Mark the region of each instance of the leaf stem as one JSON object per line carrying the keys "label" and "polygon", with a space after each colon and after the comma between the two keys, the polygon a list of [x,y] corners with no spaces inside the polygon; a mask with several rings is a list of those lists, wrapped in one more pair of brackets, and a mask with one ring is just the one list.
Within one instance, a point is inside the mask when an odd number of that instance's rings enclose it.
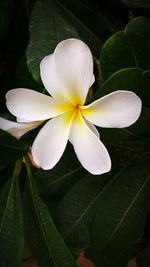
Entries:
{"label": "leaf stem", "polygon": [[13,173],[13,178],[14,178],[18,177],[21,171],[22,165],[22,159],[20,159],[16,161]]}
{"label": "leaf stem", "polygon": [[27,154],[24,158],[25,159],[25,163],[27,172],[29,179],[32,175],[32,173],[30,164],[30,160]]}

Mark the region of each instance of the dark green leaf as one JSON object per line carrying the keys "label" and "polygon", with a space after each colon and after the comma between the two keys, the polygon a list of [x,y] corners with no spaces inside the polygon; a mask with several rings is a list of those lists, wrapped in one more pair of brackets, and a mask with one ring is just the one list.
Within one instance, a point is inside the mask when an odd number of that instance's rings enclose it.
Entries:
{"label": "dark green leaf", "polygon": [[27,148],[25,146],[22,142],[17,140],[9,134],[7,132],[0,130],[0,167],[8,165],[9,163],[18,159],[21,157],[23,157],[26,152],[27,152]]}
{"label": "dark green leaf", "polygon": [[71,267],[75,267],[76,265],[74,260],[72,256],[58,232],[53,222],[49,212],[46,206],[39,196],[33,177],[30,175],[28,178],[28,180],[24,197],[24,202],[25,222],[25,226],[28,244],[32,254],[37,260],[41,267],[49,267],[47,266],[56,267],[62,267],[66,266]]}
{"label": "dark green leaf", "polygon": [[25,241],[22,255],[22,260],[25,260],[30,258],[31,256],[31,254],[27,245]]}
{"label": "dark green leaf", "polygon": [[99,201],[99,207],[95,218],[93,224],[91,235],[92,239],[92,243],[97,246],[104,250],[109,255],[110,251],[115,252],[119,251],[123,253],[126,249],[138,241],[141,236],[149,209],[149,202],[150,198],[149,194],[150,186],[150,164],[146,162],[141,165],[137,164],[132,166],[128,166],[119,173],[116,178],[111,180],[112,181],[103,192]]}
{"label": "dark green leaf", "polygon": [[100,40],[84,25],[70,12],[58,1],[46,0],[38,0],[35,5],[33,11],[31,18],[30,29],[30,42],[27,51],[27,64],[31,73],[36,81],[40,82],[39,66],[41,59],[47,55],[53,52],[57,44],[61,41],[68,38],[74,38],[83,39],[91,48],[94,54],[98,56],[102,44]]}
{"label": "dark green leaf", "polygon": [[108,175],[95,176],[88,174],[84,177],[69,190],[69,191],[59,204],[54,215],[54,218],[57,226],[63,236],[73,247],[82,248],[88,247],[90,244],[90,227],[93,220],[93,215],[94,217],[96,211],[97,205],[96,205],[103,191],[105,185],[108,180]]}
{"label": "dark green leaf", "polygon": [[104,141],[104,143],[114,143],[114,144],[124,140],[129,140],[140,139],[144,137],[147,137],[148,139],[150,132],[150,109],[143,107],[142,110],[140,117],[136,123],[127,128],[120,129],[110,128],[99,128],[99,129],[101,136],[102,141]]}
{"label": "dark green leaf", "polygon": [[128,6],[128,7],[135,8],[150,8],[150,1],[148,0],[120,0]]}
{"label": "dark green leaf", "polygon": [[138,253],[136,257],[137,267],[150,267],[150,240],[149,242],[143,250],[139,253]]}
{"label": "dark green leaf", "polygon": [[140,80],[139,88],[137,93],[139,93],[140,98],[141,96],[142,101],[145,106],[150,107],[150,91],[148,87],[148,86],[150,83],[150,71],[144,71],[142,77],[141,82]]}
{"label": "dark green leaf", "polygon": [[108,14],[106,15],[102,9],[96,5],[95,6],[93,1],[91,4],[88,0],[85,4],[84,2],[86,1],[74,0],[69,0],[71,1],[64,0],[60,0],[60,2],[64,4],[70,11],[94,32],[96,33],[96,35],[100,37],[103,41],[107,39],[109,36],[113,34],[114,30],[114,19],[112,21]]}
{"label": "dark green leaf", "polygon": [[123,253],[119,251],[108,251],[110,252],[106,254],[105,251],[103,251],[96,247],[90,247],[85,251],[85,255],[86,257],[91,259],[94,264],[95,267],[127,267],[127,262],[128,264],[129,259],[133,258],[135,254],[135,251],[130,251],[128,247],[125,249]]}
{"label": "dark green leaf", "polygon": [[41,169],[37,171],[35,178],[36,178],[37,184],[40,192],[44,198],[60,198],[64,196],[64,195],[72,185],[80,179],[85,172],[80,163],[77,159],[74,151],[70,144],[68,144],[65,152],[60,160],[56,166],[52,169],[48,171],[41,170]]}
{"label": "dark green leaf", "polygon": [[17,179],[14,174],[14,177],[8,181],[0,195],[0,266],[10,267],[19,267],[21,266],[21,262],[23,245],[24,234],[23,229],[23,220],[22,213],[21,198]]}
{"label": "dark green leaf", "polygon": [[126,68],[128,69],[123,69],[118,71],[113,74],[103,83],[101,87],[96,93],[94,97],[96,99],[98,99],[100,97],[110,93],[117,90],[129,90],[133,91],[137,89],[137,86],[139,89],[139,83],[141,79],[143,73],[141,69],[135,68]]}
{"label": "dark green leaf", "polygon": [[148,85],[150,82],[150,71],[144,71],[144,73],[141,69],[135,68],[126,68],[128,69],[123,69],[118,71],[113,74],[103,83],[101,87],[96,93],[94,96],[94,99],[97,99],[102,96],[110,93],[117,90],[127,90],[132,91],[138,95],[141,99],[144,105],[149,107],[150,105],[150,91],[148,87]]}
{"label": "dark green leaf", "polygon": [[150,160],[150,149],[149,151],[150,143],[150,139],[140,139],[142,140],[132,141],[126,141],[118,143],[109,143],[107,146],[111,156],[112,156],[113,164],[116,164],[127,165],[129,162],[132,163],[138,162],[142,164],[145,160]]}
{"label": "dark green leaf", "polygon": [[150,55],[149,51],[150,35],[150,19],[142,17],[138,17],[130,21],[126,27],[124,31],[120,31],[111,36],[105,43],[101,51],[100,57],[102,77],[104,81],[109,78],[112,74],[118,70],[126,68],[130,68],[137,67],[146,70],[150,68]]}

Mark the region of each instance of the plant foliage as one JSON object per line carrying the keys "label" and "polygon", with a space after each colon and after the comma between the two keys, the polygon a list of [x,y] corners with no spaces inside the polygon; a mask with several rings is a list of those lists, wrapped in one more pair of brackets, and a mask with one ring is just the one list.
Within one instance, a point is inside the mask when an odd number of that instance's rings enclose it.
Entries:
{"label": "plant foliage", "polygon": [[28,250],[28,254],[37,261],[40,267],[77,267],[76,259],[83,250],[85,255],[92,260],[96,267],[126,267],[130,259],[135,258],[138,267],[150,267],[150,231],[149,227],[150,219],[149,213],[150,205],[150,42],[150,0],[109,0],[105,1],[89,0],[36,0],[32,1],[28,0],[7,0],[0,3],[0,54],[1,108],[1,116],[6,118],[11,117],[5,106],[5,93],[10,89],[18,87],[27,87],[41,92],[45,91],[41,81],[39,67],[41,59],[54,51],[57,44],[61,41],[68,38],[77,38],[83,40],[90,48],[93,54],[94,64],[95,83],[91,89],[90,102],[116,90],[127,90],[135,92],[141,99],[143,104],[141,116],[135,124],[125,129],[98,129],[101,137],[109,151],[112,159],[112,170],[107,174],[95,176],[86,172],[79,163],[70,143],[58,164],[51,170],[46,171],[35,168],[30,159],[30,149],[37,130],[32,131],[17,140],[5,131],[0,130],[0,267],[22,267],[22,260],[26,258],[24,251]]}

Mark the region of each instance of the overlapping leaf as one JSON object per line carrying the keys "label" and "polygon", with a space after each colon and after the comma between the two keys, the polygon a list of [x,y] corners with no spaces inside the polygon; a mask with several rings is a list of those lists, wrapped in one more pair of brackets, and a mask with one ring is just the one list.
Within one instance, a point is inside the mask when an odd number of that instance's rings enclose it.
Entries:
{"label": "overlapping leaf", "polygon": [[21,198],[17,179],[15,176],[11,179],[10,179],[6,185],[1,193],[0,198],[0,266],[11,267],[9,266],[16,267],[20,267],[21,265],[22,253],[24,237],[23,226],[23,218],[22,213]]}
{"label": "overlapping leaf", "polygon": [[36,81],[40,81],[39,69],[39,65],[42,58],[47,55],[53,52],[57,44],[61,41],[68,38],[76,38],[83,39],[91,48],[94,54],[98,55],[102,44],[100,40],[83,24],[58,1],[46,0],[38,0],[35,5],[33,11],[31,18],[30,29],[30,42],[26,52],[27,56],[27,62],[29,69],[33,76]]}
{"label": "overlapping leaf", "polygon": [[97,202],[103,192],[103,188],[108,180],[108,175],[95,176],[88,174],[84,177],[70,189],[66,195],[59,204],[54,215],[55,222],[59,230],[63,236],[71,245],[79,248],[88,247],[90,244],[90,233],[89,231],[93,217],[96,211],[97,206]]}
{"label": "overlapping leaf", "polygon": [[101,134],[101,138],[106,144],[109,143],[113,143],[114,145],[119,142],[125,140],[131,140],[129,141],[140,139],[145,137],[148,138],[150,133],[150,109],[143,107],[142,106],[142,111],[140,116],[137,122],[129,127],[127,128],[120,129],[110,128],[99,128],[100,134]]}
{"label": "overlapping leaf", "polygon": [[105,40],[111,35],[113,34],[114,30],[114,25],[116,22],[114,17],[112,21],[112,19],[109,15],[104,13],[104,11],[100,8],[93,2],[77,0],[69,0],[71,1],[64,0],[60,0],[60,2],[64,4],[67,8],[68,9],[86,25],[94,32],[95,32],[97,36],[99,36],[100,39],[104,41]]}
{"label": "overlapping leaf", "polygon": [[134,141],[127,141],[116,143],[110,143],[107,145],[110,152],[110,154],[112,157],[113,164],[121,165],[123,166],[128,165],[129,162],[133,164],[136,162],[140,162],[138,163],[141,164],[146,160],[150,160],[150,149],[149,151],[150,143],[150,139],[148,138],[144,138],[146,139],[141,139]]}
{"label": "overlapping leaf", "polygon": [[102,83],[101,87],[96,93],[94,96],[95,99],[97,99],[100,97],[110,93],[117,90],[125,90],[138,91],[139,95],[141,92],[141,95],[143,91],[139,84],[141,80],[143,73],[141,69],[137,68],[125,68],[127,69],[122,69],[117,71],[113,74],[103,83]]}
{"label": "overlapping leaf", "polygon": [[29,176],[24,197],[25,224],[26,231],[28,244],[33,256],[36,258],[41,267],[45,267],[49,266],[53,267],[75,267],[76,265],[72,255],[69,251],[60,235],[57,230],[53,222],[49,212],[46,206],[39,196],[33,177]]}
{"label": "overlapping leaf", "polygon": [[68,144],[65,152],[62,157],[58,163],[52,170],[46,171],[40,169],[36,172],[36,176],[35,176],[39,190],[43,197],[46,198],[59,198],[63,197],[71,186],[78,181],[79,181],[85,172],[80,163],[77,159],[74,151],[70,144]]}
{"label": "overlapping leaf", "polygon": [[101,65],[101,69],[103,80],[108,79],[112,74],[118,70],[126,68],[132,68],[134,67],[141,68],[144,70],[148,70],[150,67],[150,55],[149,51],[150,35],[150,19],[143,17],[139,17],[130,21],[126,27],[124,31],[120,31],[111,36],[105,43],[101,51],[100,58]]}
{"label": "overlapping leaf", "polygon": [[99,203],[99,207],[95,218],[93,223],[92,232],[92,243],[98,246],[102,249],[122,252],[128,247],[137,242],[141,235],[145,222],[149,209],[149,201],[150,179],[150,168],[149,163],[144,162],[142,166],[136,165],[126,167],[116,178],[107,188],[104,192],[101,198]]}
{"label": "overlapping leaf", "polygon": [[128,69],[123,69],[118,71],[113,74],[103,83],[101,87],[94,96],[95,100],[102,96],[110,93],[117,90],[129,90],[134,92],[141,98],[143,107],[142,108],[142,112],[137,122],[129,127],[124,129],[113,129],[101,128],[100,131],[102,139],[106,140],[106,142],[119,142],[126,139],[131,140],[134,138],[138,138],[140,137],[147,136],[148,137],[150,133],[150,112],[149,108],[144,107],[144,105],[148,107],[149,107],[150,99],[150,90],[148,90],[148,86],[150,77],[150,75],[149,71],[144,71],[144,73],[141,69],[135,68],[126,68]]}
{"label": "overlapping leaf", "polygon": [[102,84],[100,89],[98,90],[94,96],[95,100],[102,96],[110,93],[117,90],[127,90],[135,92],[141,99],[144,106],[150,107],[150,91],[148,88],[148,84],[150,84],[150,71],[144,71],[143,73],[142,69],[136,68],[128,68],[126,69],[122,69],[118,71],[117,71],[113,74]]}

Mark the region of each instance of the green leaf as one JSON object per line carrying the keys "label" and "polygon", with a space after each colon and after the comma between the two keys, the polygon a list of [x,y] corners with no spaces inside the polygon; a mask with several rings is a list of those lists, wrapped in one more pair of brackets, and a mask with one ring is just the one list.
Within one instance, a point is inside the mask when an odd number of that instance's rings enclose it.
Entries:
{"label": "green leaf", "polygon": [[89,246],[91,242],[90,239],[90,229],[92,221],[96,211],[98,201],[103,191],[103,189],[108,180],[109,175],[94,176],[88,173],[87,175],[82,178],[79,182],[74,185],[60,202],[58,206],[54,215],[54,219],[57,226],[62,235],[73,247],[80,248],[84,248]]}
{"label": "green leaf", "polygon": [[39,190],[40,194],[42,194],[42,197],[51,199],[54,198],[59,198],[59,199],[65,195],[69,188],[81,178],[85,172],[80,163],[77,159],[74,151],[71,145],[69,144],[68,144],[65,152],[60,160],[54,168],[48,171],[46,171],[39,169],[36,173],[35,177]]}
{"label": "green leaf", "polygon": [[146,219],[149,209],[149,205],[150,175],[150,166],[148,162],[146,162],[141,165],[137,164],[132,166],[128,166],[121,171],[111,182],[103,192],[99,201],[99,207],[93,223],[91,234],[92,241],[93,245],[97,246],[104,250],[109,255],[110,251],[115,252],[119,251],[123,253],[125,250],[137,242],[141,236],[143,231]]}
{"label": "green leaf", "polygon": [[129,262],[129,259],[133,258],[135,255],[135,251],[130,251],[128,247],[125,249],[123,253],[119,251],[115,252],[109,251],[110,252],[106,254],[105,251],[103,251],[96,247],[89,247],[85,252],[85,256],[90,259],[94,264],[95,267],[127,267],[127,263]]}
{"label": "green leaf", "polygon": [[21,141],[16,140],[16,139],[6,132],[2,130],[0,130],[0,167],[6,166],[7,165],[11,162],[15,161],[20,158],[24,156],[24,155],[27,151],[27,149],[23,142]]}
{"label": "green leaf", "polygon": [[0,44],[5,37],[7,33],[9,26],[12,10],[13,4],[13,0],[7,0],[3,1],[0,1]]}
{"label": "green leaf", "polygon": [[[23,226],[23,222],[22,209],[20,192],[17,177],[14,173],[14,176],[7,183],[3,189],[0,196],[0,266],[11,267],[9,266],[15,267],[19,267],[21,266],[21,262],[24,237]],[[18,165],[16,165],[17,170],[15,171],[18,171]]]}
{"label": "green leaf", "polygon": [[148,107],[150,107],[150,91],[148,87],[148,84],[150,84],[150,71],[144,71],[142,77],[142,78],[139,85],[139,89],[137,93],[138,93],[141,98],[144,105]]}
{"label": "green leaf", "polygon": [[98,56],[100,49],[102,45],[101,41],[97,38],[95,34],[93,33],[83,24],[69,11],[58,1],[46,0],[38,0],[35,5],[31,16],[30,29],[30,42],[26,52],[27,58],[27,65],[35,80],[39,82],[40,81],[39,66],[41,59],[47,55],[53,52],[57,44],[61,41],[68,38],[74,38],[83,39],[91,48],[94,55]]}
{"label": "green leaf", "polygon": [[99,90],[98,90],[94,96],[94,99],[97,99],[105,95],[117,90],[127,90],[132,91],[138,95],[141,99],[144,106],[150,107],[150,91],[148,87],[148,85],[150,82],[150,71],[144,71],[143,73],[142,69],[134,68],[126,68],[128,69],[123,69],[118,71],[113,74],[104,82]]}
{"label": "green leaf", "polygon": [[109,36],[113,34],[114,30],[114,21],[115,19],[112,20],[108,14],[105,14],[103,10],[92,2],[92,3],[88,1],[72,0],[69,1],[65,0],[60,0],[61,3],[65,6],[78,18],[98,36],[102,40],[106,40]]}
{"label": "green leaf", "polygon": [[36,185],[29,171],[28,175],[29,175],[24,196],[25,227],[26,231],[28,245],[32,254],[38,262],[41,267],[49,267],[47,266],[56,267],[62,267],[66,266],[71,267],[75,267],[76,265],[72,255],[69,251],[60,235],[57,230],[55,226],[48,210],[45,204],[40,198],[37,190]]}
{"label": "green leaf", "polygon": [[139,85],[143,72],[141,69],[135,68],[128,68],[126,69],[122,69],[114,73],[103,83],[101,87],[96,93],[94,96],[94,99],[97,99],[105,95],[117,90],[130,90],[132,91],[140,89],[139,86]]}
{"label": "green leaf", "polygon": [[150,8],[150,1],[148,0],[120,0],[129,7],[134,8]]}
{"label": "green leaf", "polygon": [[150,153],[149,149],[150,145],[150,141],[149,137],[147,140],[146,138],[144,139],[133,141],[126,141],[118,143],[109,143],[107,146],[108,149],[112,158],[113,164],[118,164],[123,166],[128,164],[129,162],[132,163],[139,162],[139,164],[145,161],[146,160],[150,160]]}
{"label": "green leaf", "polygon": [[137,254],[136,259],[137,267],[150,267],[150,240],[145,247],[141,252]]}
{"label": "green leaf", "polygon": [[150,55],[149,51],[150,35],[150,19],[142,17],[138,17],[130,21],[126,27],[124,31],[120,31],[111,36],[105,43],[102,47],[100,57],[102,77],[104,81],[109,78],[112,74],[118,70],[126,68],[132,68],[134,67],[141,68],[144,70],[150,69]]}
{"label": "green leaf", "polygon": [[141,114],[137,122],[130,126],[131,127],[120,129],[114,128],[99,128],[100,133],[101,135],[101,139],[104,143],[108,143],[113,144],[121,142],[119,141],[130,140],[130,141],[140,139],[144,137],[148,138],[150,134],[150,109],[143,107],[142,110]]}

